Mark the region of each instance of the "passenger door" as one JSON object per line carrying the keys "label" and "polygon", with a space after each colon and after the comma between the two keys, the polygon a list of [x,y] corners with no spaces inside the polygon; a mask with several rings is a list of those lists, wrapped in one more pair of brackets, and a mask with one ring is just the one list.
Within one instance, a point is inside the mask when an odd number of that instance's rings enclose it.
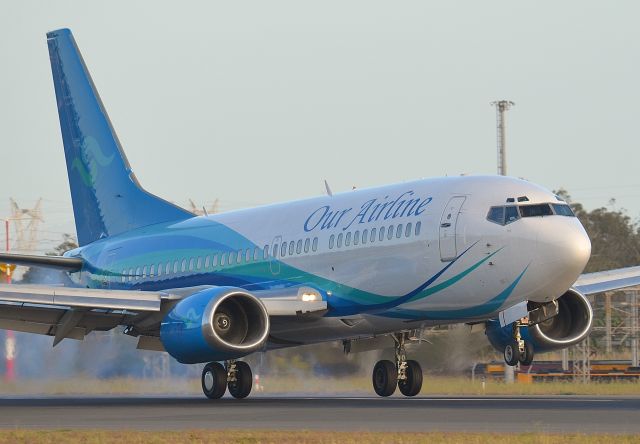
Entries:
{"label": "passenger door", "polygon": [[271,243],[271,247],[272,253],[270,256],[270,270],[273,276],[280,274],[280,263],[277,258],[282,242],[282,236],[276,236]]}
{"label": "passenger door", "polygon": [[456,235],[456,228],[459,215],[463,204],[466,199],[464,196],[454,196],[447,204],[441,218],[439,232],[439,242],[441,258],[443,262],[454,260],[457,256]]}

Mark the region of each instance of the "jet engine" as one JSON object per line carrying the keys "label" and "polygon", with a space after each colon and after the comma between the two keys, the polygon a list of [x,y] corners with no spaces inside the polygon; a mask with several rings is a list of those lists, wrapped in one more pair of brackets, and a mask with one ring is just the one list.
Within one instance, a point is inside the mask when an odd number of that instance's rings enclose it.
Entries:
{"label": "jet engine", "polygon": [[[586,297],[574,289],[570,289],[556,300],[558,305],[556,315],[535,325],[521,328],[521,335],[525,341],[530,341],[536,353],[558,350],[577,344],[586,338],[591,331],[593,319],[592,307]],[[502,352],[512,338],[513,323],[501,328],[497,319],[486,322],[485,332],[493,347]]]}
{"label": "jet engine", "polygon": [[269,332],[269,316],[263,303],[256,297],[243,289],[231,287],[216,287],[198,292],[179,301],[167,314],[161,324],[160,338],[167,352],[181,363],[198,363],[239,358],[261,349],[265,345]]}

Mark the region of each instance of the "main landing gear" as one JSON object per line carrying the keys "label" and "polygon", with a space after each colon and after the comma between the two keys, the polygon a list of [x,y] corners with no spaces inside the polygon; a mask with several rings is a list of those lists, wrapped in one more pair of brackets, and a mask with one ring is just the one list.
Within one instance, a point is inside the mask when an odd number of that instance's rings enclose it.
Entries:
{"label": "main landing gear", "polygon": [[513,331],[512,340],[505,346],[504,353],[504,359],[507,365],[514,366],[520,363],[523,365],[529,365],[533,362],[534,356],[534,352],[533,345],[529,342],[528,342],[521,338],[520,328],[529,324],[527,317],[513,323]]}
{"label": "main landing gear", "polygon": [[246,362],[233,360],[225,361],[225,366],[218,362],[213,362],[206,364],[202,372],[201,383],[204,394],[210,399],[220,399],[223,395],[228,387],[229,392],[234,398],[241,399],[247,397],[251,391],[253,381],[250,367]]}
{"label": "main landing gear", "polygon": [[397,386],[403,395],[411,397],[416,395],[421,391],[423,379],[422,369],[417,361],[406,359],[405,342],[408,336],[407,332],[393,335],[395,343],[395,352],[396,358],[394,363],[388,360],[381,360],[375,364],[372,377],[373,386],[376,393],[380,396],[387,397],[393,394]]}

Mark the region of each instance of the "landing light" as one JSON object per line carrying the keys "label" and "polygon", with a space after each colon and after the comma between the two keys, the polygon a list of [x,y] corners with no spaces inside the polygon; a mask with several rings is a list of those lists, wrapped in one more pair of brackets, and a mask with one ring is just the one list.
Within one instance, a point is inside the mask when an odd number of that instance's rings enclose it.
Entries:
{"label": "landing light", "polygon": [[320,295],[316,293],[315,293],[306,292],[301,295],[301,300],[305,302],[310,302],[317,301],[321,300]]}

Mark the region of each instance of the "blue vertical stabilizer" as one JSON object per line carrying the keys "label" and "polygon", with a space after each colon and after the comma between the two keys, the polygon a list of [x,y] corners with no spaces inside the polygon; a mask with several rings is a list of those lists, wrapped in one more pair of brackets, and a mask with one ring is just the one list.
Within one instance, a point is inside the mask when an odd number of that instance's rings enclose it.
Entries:
{"label": "blue vertical stabilizer", "polygon": [[78,240],[81,246],[101,238],[118,234],[132,229],[157,223],[190,218],[193,214],[153,195],[141,188],[127,160],[70,30],[63,29],[47,33],[47,38],[69,179]]}

